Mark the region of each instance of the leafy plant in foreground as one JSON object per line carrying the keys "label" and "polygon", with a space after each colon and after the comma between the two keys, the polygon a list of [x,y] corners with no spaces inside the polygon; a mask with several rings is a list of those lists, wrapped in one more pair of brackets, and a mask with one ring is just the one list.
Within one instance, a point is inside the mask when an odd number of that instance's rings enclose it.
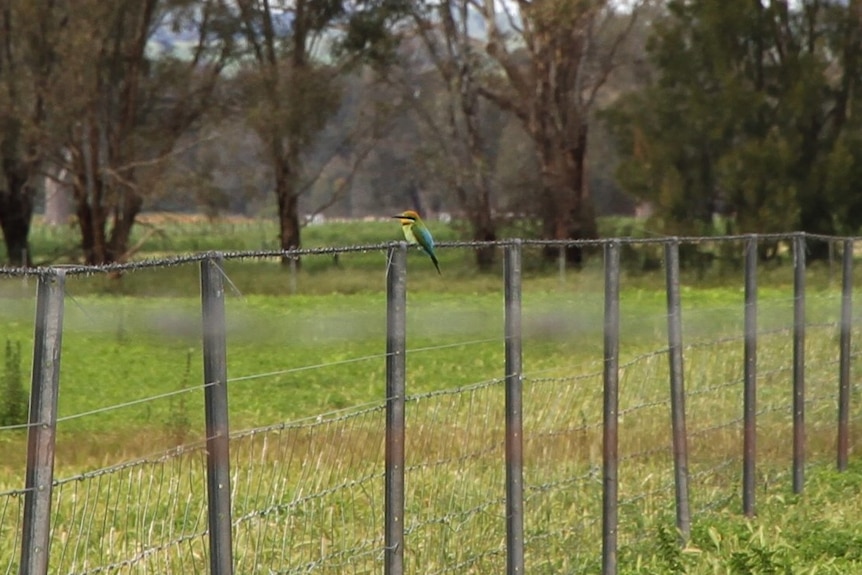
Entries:
{"label": "leafy plant in foreground", "polygon": [[663,572],[674,574],[679,574],[686,573],[682,551],[678,541],[678,536],[675,530],[668,529],[663,523],[658,525],[657,536],[656,540],[657,546],[657,554],[665,568]]}

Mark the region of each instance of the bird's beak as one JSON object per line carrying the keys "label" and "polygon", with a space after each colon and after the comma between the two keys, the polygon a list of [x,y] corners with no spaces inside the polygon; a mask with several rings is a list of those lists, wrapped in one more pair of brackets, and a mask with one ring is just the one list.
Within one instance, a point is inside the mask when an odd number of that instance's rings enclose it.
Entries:
{"label": "bird's beak", "polygon": [[414,221],[414,218],[408,216],[400,215],[389,216],[395,219],[399,219],[403,222],[406,221],[410,221],[410,222]]}

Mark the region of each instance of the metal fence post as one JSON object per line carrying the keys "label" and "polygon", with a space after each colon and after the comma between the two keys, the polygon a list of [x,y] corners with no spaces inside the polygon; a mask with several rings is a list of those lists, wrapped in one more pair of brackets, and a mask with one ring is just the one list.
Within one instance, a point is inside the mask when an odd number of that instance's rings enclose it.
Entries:
{"label": "metal fence post", "polygon": [[214,575],[229,575],[233,573],[230,471],[226,339],[225,294],[221,254],[216,254],[201,261],[201,284],[204,374],[207,457],[207,478],[210,573]]}
{"label": "metal fence post", "polygon": [[757,312],[758,298],[757,287],[758,239],[754,235],[747,240],[745,248],[745,270],[744,274],[745,296],[744,325],[744,349],[743,446],[743,513],[750,518],[755,512],[755,500],[757,417]]}
{"label": "metal fence post", "polygon": [[839,390],[837,454],[837,469],[843,471],[847,470],[849,447],[850,387],[852,311],[853,271],[853,259],[854,241],[846,238],[843,243],[843,265],[840,343]]}
{"label": "metal fence post", "polygon": [[602,575],[615,575],[617,571],[618,497],[618,435],[619,333],[620,245],[617,240],[604,244],[605,285],[604,306],[603,430],[603,501],[602,524]]}
{"label": "metal fence post", "polygon": [[506,476],[507,563],[507,575],[524,574],[524,512],[523,489],[523,429],[522,406],[522,343],[521,320],[521,281],[522,273],[521,258],[522,244],[521,240],[516,240],[505,248],[504,288],[505,306],[505,413],[506,438],[505,442]]}
{"label": "metal fence post", "polygon": [[665,245],[666,281],[667,288],[668,332],[670,375],[671,412],[674,462],[677,528],[684,543],[689,540],[690,534],[690,514],[689,499],[688,454],[685,407],[685,395],[683,361],[681,304],[679,280],[679,241],[675,239]]}
{"label": "metal fence post", "polygon": [[792,473],[793,492],[797,494],[802,493],[804,486],[805,442],[805,330],[805,302],[806,240],[804,232],[794,236],[793,246],[794,268],[794,315],[793,338],[793,465]]}
{"label": "metal fence post", "polygon": [[47,575],[49,564],[51,511],[61,350],[64,308],[65,270],[57,269],[38,277],[33,360],[29,413],[28,444],[20,570],[20,575]]}
{"label": "metal fence post", "polygon": [[387,292],[386,402],[385,460],[384,575],[402,575],[404,571],[404,559],[405,451],[406,359],[406,266],[407,246],[404,241],[388,249]]}

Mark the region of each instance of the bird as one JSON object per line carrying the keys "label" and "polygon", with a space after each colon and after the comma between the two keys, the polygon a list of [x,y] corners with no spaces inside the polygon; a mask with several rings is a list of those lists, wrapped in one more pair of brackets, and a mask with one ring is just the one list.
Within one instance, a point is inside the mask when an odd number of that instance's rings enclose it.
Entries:
{"label": "bird", "polygon": [[417,244],[428,254],[439,274],[441,274],[439,265],[434,248],[434,241],[431,234],[416,211],[412,210],[406,210],[400,214],[391,217],[400,220],[405,238],[410,244]]}

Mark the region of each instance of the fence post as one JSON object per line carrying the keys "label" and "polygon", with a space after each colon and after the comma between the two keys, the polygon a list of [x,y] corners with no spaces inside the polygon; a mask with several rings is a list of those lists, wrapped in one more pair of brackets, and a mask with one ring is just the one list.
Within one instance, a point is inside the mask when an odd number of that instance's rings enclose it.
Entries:
{"label": "fence post", "polygon": [[804,486],[805,445],[805,356],[805,302],[806,240],[804,232],[794,236],[793,246],[794,266],[794,316],[793,339],[793,467],[792,472],[793,493],[798,494],[802,493]]}
{"label": "fence post", "polygon": [[688,452],[685,407],[685,395],[683,362],[681,305],[679,279],[679,241],[674,238],[665,247],[669,350],[671,410],[675,485],[677,528],[684,543],[690,538],[690,518],[688,474]]}
{"label": "fence post", "polygon": [[20,575],[46,575],[48,571],[50,544],[50,528],[60,366],[64,305],[65,270],[53,269],[38,278],[31,392],[29,410],[28,444],[20,569]]}
{"label": "fence post", "polygon": [[618,495],[618,418],[619,350],[619,302],[620,280],[620,243],[615,240],[604,245],[605,286],[604,303],[603,431],[603,501],[602,524],[602,575],[615,575],[617,571]]}
{"label": "fence post", "polygon": [[853,259],[854,241],[846,238],[843,243],[843,265],[840,346],[839,389],[837,455],[837,467],[839,471],[846,471],[848,463],[849,443],[850,387],[852,313],[853,271]]}
{"label": "fence post", "polygon": [[743,424],[744,428],[743,443],[743,512],[745,516],[752,517],[755,511],[756,448],[757,402],[757,316],[758,296],[757,287],[758,241],[757,236],[750,236],[746,243],[744,281],[745,286],[744,333],[744,387]]}
{"label": "fence post", "polygon": [[506,473],[507,564],[507,575],[524,574],[524,512],[523,489],[523,429],[522,406],[522,343],[521,320],[521,285],[522,269],[521,260],[522,244],[521,240],[516,240],[505,248],[504,288],[505,308],[505,415],[506,437],[505,445]]}
{"label": "fence post", "polygon": [[384,575],[402,575],[404,556],[405,449],[406,361],[406,262],[407,246],[405,242],[389,248],[387,278],[387,325],[385,462]]}
{"label": "fence post", "polygon": [[233,573],[231,518],[231,501],[227,378],[225,296],[221,254],[215,254],[201,261],[201,286],[206,429],[208,517],[210,555],[210,574],[215,575],[229,575]]}

